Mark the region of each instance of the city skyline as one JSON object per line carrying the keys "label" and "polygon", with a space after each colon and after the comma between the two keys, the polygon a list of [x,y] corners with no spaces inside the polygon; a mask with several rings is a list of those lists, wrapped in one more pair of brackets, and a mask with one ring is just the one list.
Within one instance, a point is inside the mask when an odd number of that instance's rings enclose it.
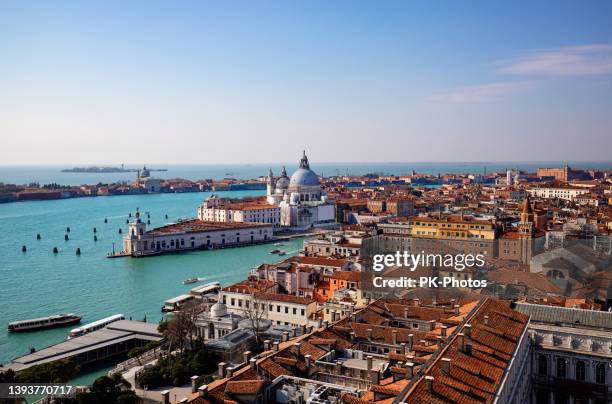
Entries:
{"label": "city skyline", "polygon": [[1,165],[84,165],[111,162],[162,164],[227,164],[293,161],[296,150],[307,149],[314,161],[346,163],[407,162],[608,161],[612,126],[612,30],[608,21],[612,5],[597,1],[586,6],[571,3],[505,4],[472,3],[468,5],[388,2],[383,4],[354,3],[238,3],[233,10],[214,3],[183,3],[178,7],[160,3],[133,3],[127,4],[9,4],[3,9],[0,48],[5,60],[0,65],[0,131],[4,147],[0,151]]}

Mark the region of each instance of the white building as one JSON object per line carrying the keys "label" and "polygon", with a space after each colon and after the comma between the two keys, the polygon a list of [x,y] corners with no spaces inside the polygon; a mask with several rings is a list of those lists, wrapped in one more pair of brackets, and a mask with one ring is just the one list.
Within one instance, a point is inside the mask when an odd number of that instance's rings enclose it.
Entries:
{"label": "white building", "polygon": [[298,170],[288,179],[285,169],[276,182],[270,169],[267,180],[267,200],[269,204],[280,206],[281,225],[295,230],[302,230],[314,227],[330,225],[335,223],[335,203],[328,201],[327,195],[322,191],[318,175],[310,169],[308,159],[304,151]]}
{"label": "white building", "polygon": [[140,256],[196,249],[207,249],[222,248],[232,246],[253,244],[268,241],[273,237],[273,229],[271,224],[247,223],[225,223],[204,221],[197,219],[187,220],[148,230],[145,223],[140,219],[140,215],[137,211],[133,222],[129,224],[128,233],[123,240],[123,252],[135,256]]}
{"label": "white building", "polygon": [[271,224],[275,227],[279,227],[281,222],[281,211],[279,205],[270,205],[265,200],[257,199],[231,200],[225,198],[221,198],[216,195],[210,195],[198,208],[198,219],[205,221],[210,221],[227,223],[231,222],[240,223],[262,223]]}
{"label": "white building", "polygon": [[534,196],[546,199],[551,199],[556,198],[571,201],[580,195],[586,194],[590,193],[590,190],[581,188],[561,187],[541,187],[528,189],[529,193]]}

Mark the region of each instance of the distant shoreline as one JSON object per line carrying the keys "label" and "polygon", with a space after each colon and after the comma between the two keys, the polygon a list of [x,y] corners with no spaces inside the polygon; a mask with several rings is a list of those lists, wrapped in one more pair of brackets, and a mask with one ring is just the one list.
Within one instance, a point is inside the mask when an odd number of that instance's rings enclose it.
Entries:
{"label": "distant shoreline", "polygon": [[[139,169],[127,169],[115,167],[95,167],[76,167],[68,169],[62,169],[61,172],[70,173],[92,173],[96,174],[98,173],[102,174],[109,173],[126,173],[139,172]],[[169,169],[150,169],[147,171],[154,172],[165,172]]]}

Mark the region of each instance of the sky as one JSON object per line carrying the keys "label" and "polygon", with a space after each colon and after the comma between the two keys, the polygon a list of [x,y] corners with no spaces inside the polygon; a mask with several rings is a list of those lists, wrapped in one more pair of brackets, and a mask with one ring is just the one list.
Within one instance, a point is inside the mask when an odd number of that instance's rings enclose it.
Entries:
{"label": "sky", "polygon": [[612,161],[612,2],[608,1],[464,1],[252,1],[100,1],[4,1],[0,6],[0,165],[35,164],[114,164],[140,162],[155,164],[263,163],[296,160],[306,148],[312,162]]}

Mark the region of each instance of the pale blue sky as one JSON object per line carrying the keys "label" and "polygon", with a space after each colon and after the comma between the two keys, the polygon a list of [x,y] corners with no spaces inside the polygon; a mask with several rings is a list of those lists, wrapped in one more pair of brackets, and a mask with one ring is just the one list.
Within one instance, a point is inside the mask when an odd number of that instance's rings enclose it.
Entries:
{"label": "pale blue sky", "polygon": [[0,4],[0,164],[191,163],[227,163],[293,161],[305,147],[313,161],[465,161],[610,160],[612,147],[612,1],[568,2],[414,1],[154,2],[27,2],[13,1]]}

